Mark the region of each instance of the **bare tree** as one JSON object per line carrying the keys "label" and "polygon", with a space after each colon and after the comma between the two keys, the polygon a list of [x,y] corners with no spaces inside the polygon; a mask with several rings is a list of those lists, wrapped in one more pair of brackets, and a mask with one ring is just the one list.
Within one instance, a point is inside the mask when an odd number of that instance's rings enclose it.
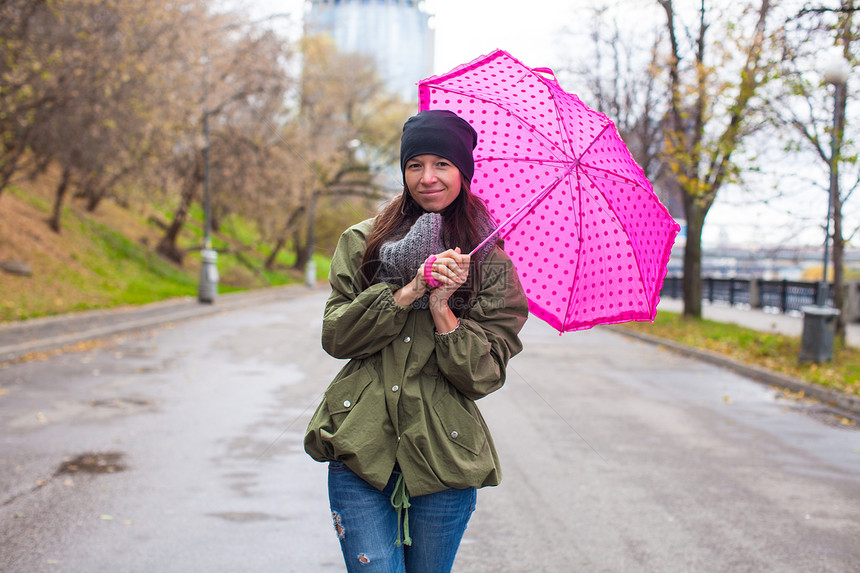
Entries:
{"label": "bare tree", "polygon": [[31,174],[56,166],[60,173],[49,223],[59,232],[64,207],[70,196],[84,200],[86,209],[93,210],[107,197],[148,197],[155,193],[174,211],[155,250],[180,264],[187,247],[180,244],[184,228],[209,172],[213,227],[236,213],[255,223],[271,251],[267,265],[272,265],[278,252],[291,242],[301,266],[314,251],[318,210],[340,211],[346,197],[378,198],[384,195],[376,174],[395,160],[399,127],[407,116],[406,105],[386,93],[368,60],[354,54],[338,54],[330,42],[308,41],[301,78],[292,73],[293,44],[269,30],[234,13],[213,13],[208,0],[58,0],[52,1],[0,0],[0,27],[6,52],[0,64],[0,190],[25,165]]}
{"label": "bare tree", "polygon": [[595,8],[589,31],[591,50],[586,58],[579,57],[568,69],[583,86],[583,98],[588,104],[609,117],[614,123],[635,159],[653,184],[658,195],[674,216],[683,217],[679,187],[668,171],[663,152],[669,102],[668,78],[662,65],[661,45],[665,42],[660,28],[649,29],[643,28],[632,34],[619,23],[617,13],[604,6]]}
{"label": "bare tree", "polygon": [[[271,157],[264,152],[274,132],[274,123],[281,112],[288,80],[284,66],[289,56],[289,45],[271,31],[256,29],[250,22],[219,16],[205,20],[194,45],[201,58],[189,65],[191,74],[199,78],[196,102],[196,117],[191,119],[183,147],[178,150],[176,161],[177,175],[182,182],[179,202],[167,231],[156,248],[159,253],[181,264],[183,252],[177,245],[179,234],[186,222],[192,202],[199,194],[205,175],[204,153],[208,153],[211,159],[212,194],[223,215],[242,199],[255,184],[257,175],[251,166],[260,164],[260,158]],[[204,138],[204,124],[208,125],[210,132],[208,139]]]}
{"label": "bare tree", "polygon": [[49,224],[59,232],[63,202],[72,188],[85,200],[90,211],[125,178],[142,184],[143,174],[157,152],[156,143],[170,141],[175,107],[170,97],[182,84],[163,90],[163,74],[178,58],[172,49],[183,32],[184,18],[202,6],[202,0],[118,0],[109,3],[84,0],[59,0],[55,2],[20,3],[13,0],[0,5],[4,15],[15,16],[4,22],[13,49],[4,61],[4,79],[11,80],[0,92],[0,134],[4,143],[0,171],[0,188],[7,183],[28,157],[31,171],[36,173],[56,164],[62,171]]}
{"label": "bare tree", "polygon": [[[375,170],[390,165],[394,158],[393,149],[403,122],[408,116],[407,107],[393,95],[387,92],[370,59],[363,55],[339,53],[328,36],[308,36],[303,41],[304,64],[301,78],[298,114],[293,120],[301,139],[306,173],[305,185],[300,190],[305,211],[301,228],[295,229],[293,234],[296,251],[296,268],[303,268],[312,255],[316,241],[317,208],[322,196],[381,196],[382,191],[373,176]],[[363,159],[359,158],[359,145]]]}
{"label": "bare tree", "polygon": [[[53,105],[54,94],[47,90],[43,79],[46,72],[45,67],[57,50],[55,43],[44,32],[50,25],[54,15],[48,2],[38,2],[30,0],[6,0],[0,4],[0,36],[3,48],[3,56],[0,60],[0,140],[0,195],[20,168],[26,154],[30,138],[43,124],[45,115],[35,113],[43,107]],[[40,45],[34,42],[35,36],[42,36]]]}
{"label": "bare tree", "polygon": [[[827,215],[832,221],[832,235],[825,237],[825,241],[832,241],[833,294],[834,306],[841,311],[837,321],[836,336],[845,343],[845,299],[844,254],[845,244],[854,232],[849,230],[847,238],[844,228],[844,207],[860,184],[860,172],[857,168],[857,148],[851,137],[846,137],[846,129],[856,127],[847,122],[848,82],[836,81],[832,87],[832,94],[820,67],[827,64],[822,61],[822,47],[831,46],[853,69],[857,63],[854,53],[858,43],[857,0],[839,0],[829,5],[808,5],[786,22],[787,31],[784,44],[783,91],[770,101],[774,121],[778,128],[790,127],[788,148],[791,152],[810,151],[830,177],[826,180],[821,176],[818,186],[827,194],[830,211]],[[823,276],[822,281],[827,282],[829,278]]]}
{"label": "bare tree", "polygon": [[[656,0],[666,15],[666,30],[670,51],[666,65],[669,77],[670,99],[666,137],[665,159],[682,192],[684,210],[687,224],[687,236],[683,264],[684,316],[702,317],[701,237],[705,219],[721,188],[736,177],[738,170],[732,159],[743,140],[756,126],[751,118],[751,110],[760,88],[771,78],[771,63],[767,58],[770,36],[768,21],[772,8],[770,0],[758,0],[757,4],[744,7],[733,19],[739,22],[735,30],[743,30],[733,46],[721,41],[723,52],[711,54],[720,45],[708,39],[716,10],[710,10],[705,0],[701,0],[695,26],[683,27],[673,0]],[[725,81],[732,61],[741,63],[735,81]]]}

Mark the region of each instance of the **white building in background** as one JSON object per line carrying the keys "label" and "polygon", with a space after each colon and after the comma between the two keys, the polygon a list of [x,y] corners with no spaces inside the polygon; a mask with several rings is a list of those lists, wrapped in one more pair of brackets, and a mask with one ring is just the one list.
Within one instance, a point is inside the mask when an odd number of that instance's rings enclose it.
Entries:
{"label": "white building in background", "polygon": [[311,0],[309,9],[305,14],[305,29],[307,33],[329,33],[340,50],[346,52],[357,52],[372,57],[376,63],[379,72],[389,89],[407,101],[417,101],[417,82],[432,74],[434,63],[434,32],[429,26],[429,15],[420,9],[418,0]]}

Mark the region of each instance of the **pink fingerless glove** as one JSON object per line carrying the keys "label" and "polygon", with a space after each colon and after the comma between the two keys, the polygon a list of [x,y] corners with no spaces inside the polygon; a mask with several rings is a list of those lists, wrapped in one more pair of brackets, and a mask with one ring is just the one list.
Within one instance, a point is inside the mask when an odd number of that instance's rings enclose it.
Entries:
{"label": "pink fingerless glove", "polygon": [[427,283],[431,288],[435,288],[440,286],[443,284],[441,282],[432,277],[432,268],[434,263],[436,259],[436,255],[432,255],[427,258],[424,264],[424,278]]}

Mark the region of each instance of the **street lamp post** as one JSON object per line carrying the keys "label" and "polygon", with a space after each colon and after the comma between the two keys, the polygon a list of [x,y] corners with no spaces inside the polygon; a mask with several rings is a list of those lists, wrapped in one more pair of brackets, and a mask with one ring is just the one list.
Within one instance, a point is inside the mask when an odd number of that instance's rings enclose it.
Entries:
{"label": "street lamp post", "polygon": [[822,280],[817,303],[820,306],[826,306],[828,290],[828,281],[827,274],[830,255],[830,223],[838,191],[838,165],[845,119],[845,99],[847,95],[847,82],[850,71],[850,63],[840,54],[834,54],[825,60],[822,70],[825,81],[834,86],[834,104],[831,135],[830,141],[828,206],[826,218]]}
{"label": "street lamp post", "polygon": [[[201,252],[201,264],[198,288],[198,301],[202,303],[213,303],[217,296],[219,277],[217,266],[217,251],[212,248],[211,231],[210,164],[210,138],[209,121],[210,117],[209,98],[209,83],[210,60],[208,51],[209,35],[205,33],[204,50],[204,79],[203,83],[204,93],[203,129],[204,143],[203,155],[204,169],[204,243]],[[242,26],[255,25],[278,18],[290,17],[290,13],[274,13],[255,20],[241,23],[233,23],[217,28],[217,32],[234,29]]]}
{"label": "street lamp post", "polygon": [[829,284],[827,276],[830,253],[830,222],[838,196],[838,165],[845,119],[844,114],[848,75],[851,67],[842,54],[833,54],[825,58],[821,70],[824,80],[834,86],[834,105],[830,143],[828,205],[826,218],[822,277],[817,294],[815,306],[803,307],[804,318],[799,361],[822,362],[832,360],[835,330],[840,310],[828,305]]}
{"label": "street lamp post", "polygon": [[211,236],[211,211],[210,188],[210,142],[208,92],[209,60],[207,49],[204,56],[204,96],[203,129],[204,143],[203,154],[204,182],[204,244],[201,250],[201,264],[198,288],[198,301],[202,303],[214,303],[217,296],[217,290],[219,278],[217,266],[217,251],[212,249]]}

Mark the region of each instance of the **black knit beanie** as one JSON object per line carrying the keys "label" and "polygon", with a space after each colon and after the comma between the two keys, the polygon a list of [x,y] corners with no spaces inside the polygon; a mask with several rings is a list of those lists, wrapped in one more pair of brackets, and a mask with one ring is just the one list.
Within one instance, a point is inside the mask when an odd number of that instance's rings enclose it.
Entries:
{"label": "black knit beanie", "polygon": [[421,154],[433,154],[447,159],[453,163],[470,183],[474,173],[474,160],[472,152],[477,143],[477,134],[469,123],[452,112],[445,110],[425,110],[407,120],[403,127],[401,142],[401,170],[405,178],[405,168],[408,160]]}

